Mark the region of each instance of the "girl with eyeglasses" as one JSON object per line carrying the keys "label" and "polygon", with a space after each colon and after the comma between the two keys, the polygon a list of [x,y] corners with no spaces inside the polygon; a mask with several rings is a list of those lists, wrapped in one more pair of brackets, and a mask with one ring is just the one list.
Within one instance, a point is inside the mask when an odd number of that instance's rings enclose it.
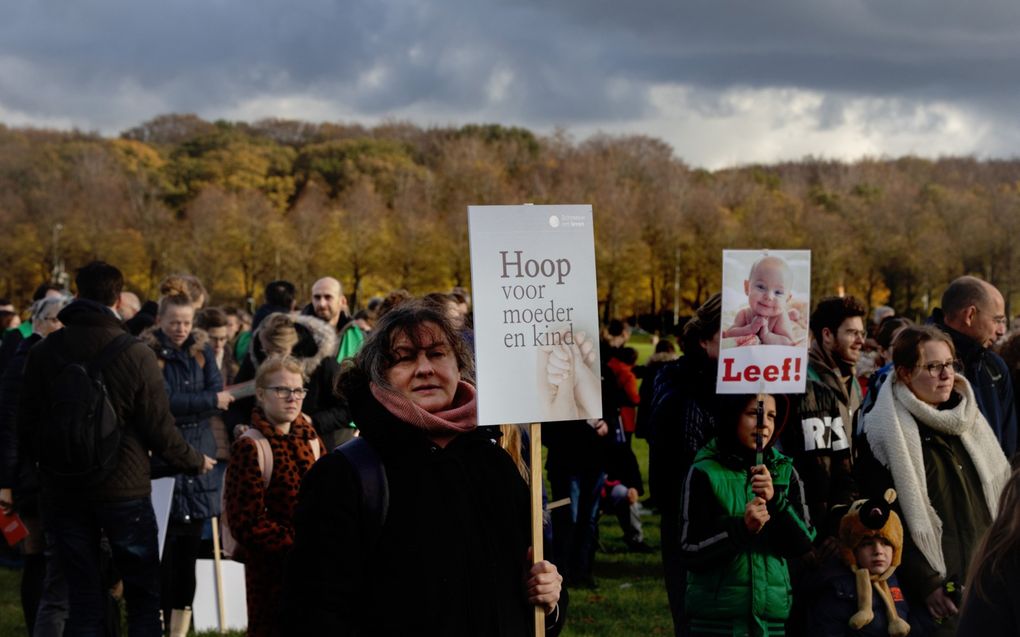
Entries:
{"label": "girl with eyeglasses", "polygon": [[247,634],[252,636],[284,634],[278,619],[279,600],[283,597],[284,565],[294,540],[294,512],[301,480],[321,454],[324,444],[301,409],[307,392],[302,364],[292,357],[272,356],[259,367],[255,379],[257,405],[251,415],[250,429],[234,443],[225,482],[224,507],[232,535],[242,549],[245,572],[248,619]]}
{"label": "girl with eyeglasses", "polygon": [[[338,342],[336,330],[329,324],[313,316],[274,313],[263,319],[253,335],[251,348],[242,362],[233,382],[242,383],[252,380],[265,360],[273,356],[291,356],[302,364],[308,392],[304,399],[304,410],[316,431],[330,450],[354,437],[355,431],[348,405],[334,390],[340,371],[340,366],[336,359]],[[227,425],[237,437],[242,432],[255,405],[250,397],[237,399],[226,416]]]}
{"label": "girl with eyeglasses", "polygon": [[912,608],[920,610],[921,634],[955,635],[960,603],[959,595],[975,547],[997,513],[999,495],[1009,475],[1009,465],[989,424],[978,409],[972,388],[962,373],[951,337],[933,326],[911,326],[904,329],[893,342],[894,375],[878,397],[873,410],[863,416],[861,427],[865,443],[856,446],[860,455],[855,470],[865,496],[881,494],[887,487],[894,487],[905,530],[902,564],[898,573],[903,590]]}

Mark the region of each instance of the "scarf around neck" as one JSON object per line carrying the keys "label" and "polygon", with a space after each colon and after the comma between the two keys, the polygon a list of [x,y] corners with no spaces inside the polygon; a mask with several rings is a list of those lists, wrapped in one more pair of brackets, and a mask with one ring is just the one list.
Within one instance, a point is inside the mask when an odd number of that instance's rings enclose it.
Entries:
{"label": "scarf around neck", "polygon": [[998,497],[1009,476],[1009,465],[990,426],[978,409],[971,386],[961,374],[955,380],[954,389],[962,399],[953,408],[941,410],[918,399],[902,381],[893,375],[880,393],[872,412],[866,416],[867,438],[876,459],[891,472],[898,499],[911,537],[929,564],[942,578],[946,578],[946,567],[942,547],[942,521],[930,503],[918,424],[922,424],[939,433],[960,438],[979,476],[981,489],[990,514],[994,518],[996,514]]}
{"label": "scarf around neck", "polygon": [[[838,391],[846,404],[851,404],[852,382],[854,371],[853,365],[838,360],[818,341],[813,341],[809,350],[809,362],[816,366],[816,371],[826,386]],[[831,378],[833,382],[827,382],[827,377]],[[830,371],[828,375],[825,370]]]}
{"label": "scarf around neck", "polygon": [[398,392],[380,386],[374,383],[370,384],[371,393],[387,411],[400,420],[423,432],[428,438],[440,447],[444,447],[458,435],[474,430],[477,426],[476,391],[472,384],[460,380],[452,402],[446,409],[432,413],[426,411]]}
{"label": "scarf around neck", "polygon": [[291,424],[288,434],[281,433],[267,418],[263,410],[259,405],[253,408],[251,415],[251,426],[258,429],[266,438],[293,436],[292,437],[309,440],[315,438],[317,435],[314,429],[304,413],[300,413],[297,417]]}

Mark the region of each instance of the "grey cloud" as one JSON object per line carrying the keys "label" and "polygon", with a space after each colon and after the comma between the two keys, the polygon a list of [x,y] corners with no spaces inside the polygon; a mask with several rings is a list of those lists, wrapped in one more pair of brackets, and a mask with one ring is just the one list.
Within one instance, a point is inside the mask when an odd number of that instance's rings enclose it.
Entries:
{"label": "grey cloud", "polygon": [[[532,126],[629,126],[655,114],[649,95],[654,85],[689,87],[684,106],[705,117],[730,117],[737,109],[724,93],[731,88],[793,88],[819,92],[824,98],[813,114],[818,131],[845,126],[847,99],[869,97],[910,110],[910,104],[942,100],[1010,124],[1020,76],[1020,5],[1006,0],[963,3],[952,0],[785,0],[758,2],[559,0],[549,3],[536,0],[303,0],[295,4],[269,0],[80,1],[74,2],[0,0],[0,108],[48,119],[63,118],[108,131],[127,128],[163,111],[221,113],[260,97],[298,95],[338,105],[337,111],[377,117],[393,113],[445,114],[451,121],[500,121]],[[910,114],[874,112],[873,117],[905,117]],[[493,82],[504,90],[492,96]]]}

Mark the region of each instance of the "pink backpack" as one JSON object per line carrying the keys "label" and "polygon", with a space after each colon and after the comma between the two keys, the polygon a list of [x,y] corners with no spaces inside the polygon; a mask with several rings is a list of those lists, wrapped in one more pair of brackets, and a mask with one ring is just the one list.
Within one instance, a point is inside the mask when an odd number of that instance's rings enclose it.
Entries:
{"label": "pink backpack", "polygon": [[[239,438],[247,438],[252,440],[256,446],[258,464],[261,472],[264,487],[267,491],[271,480],[274,462],[272,450],[268,439],[257,429],[253,427],[246,430]],[[224,557],[240,562],[244,562],[244,549],[237,541],[231,533],[227,513],[226,503],[222,500],[226,492],[225,486],[226,478],[226,472],[224,478],[224,487],[221,491],[221,515],[220,520],[221,550]],[[318,438],[313,438],[310,442],[314,459],[318,460],[321,452]]]}

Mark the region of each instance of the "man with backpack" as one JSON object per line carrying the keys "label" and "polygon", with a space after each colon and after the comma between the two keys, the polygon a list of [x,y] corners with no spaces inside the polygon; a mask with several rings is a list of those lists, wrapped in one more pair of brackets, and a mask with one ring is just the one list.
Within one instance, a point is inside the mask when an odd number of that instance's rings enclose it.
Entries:
{"label": "man with backpack", "polygon": [[157,528],[150,498],[150,452],[183,472],[206,473],[216,462],[188,445],[175,427],[161,373],[152,350],[127,334],[116,311],[124,278],[118,268],[97,260],[79,269],[75,279],[79,296],[57,316],[65,327],[31,350],[26,364],[18,418],[20,448],[39,469],[41,482],[40,501],[44,528],[53,538],[57,558],[65,572],[71,610],[66,635],[101,635],[105,605],[99,569],[101,533],[106,536],[112,550],[114,565],[123,577],[129,635],[161,635]]}

